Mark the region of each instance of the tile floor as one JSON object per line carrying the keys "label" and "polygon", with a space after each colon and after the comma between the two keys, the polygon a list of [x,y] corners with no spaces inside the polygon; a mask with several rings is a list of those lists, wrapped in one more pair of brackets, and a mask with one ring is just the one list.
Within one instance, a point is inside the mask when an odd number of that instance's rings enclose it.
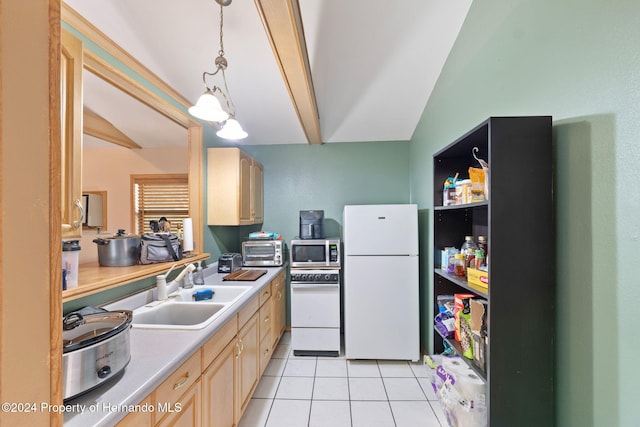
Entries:
{"label": "tile floor", "polygon": [[446,421],[427,376],[427,371],[421,364],[397,361],[349,361],[343,357],[298,357],[293,355],[290,344],[290,335],[287,331],[282,338],[258,386],[238,427],[446,427]]}

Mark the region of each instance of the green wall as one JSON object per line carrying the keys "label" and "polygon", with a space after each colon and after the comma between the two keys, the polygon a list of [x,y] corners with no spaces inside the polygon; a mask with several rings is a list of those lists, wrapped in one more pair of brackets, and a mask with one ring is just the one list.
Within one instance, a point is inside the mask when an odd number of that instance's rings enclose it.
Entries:
{"label": "green wall", "polygon": [[262,226],[244,227],[205,227],[205,250],[216,257],[219,251],[229,250],[240,251],[239,242],[251,231],[263,229],[280,233],[287,242],[298,234],[299,210],[320,209],[325,210],[325,231],[328,237],[342,235],[342,209],[345,204],[409,203],[409,142],[362,142],[316,145],[301,144],[293,145],[241,146],[239,147],[264,165],[264,222]]}
{"label": "green wall", "polygon": [[556,352],[557,426],[636,426],[640,418],[636,412],[637,385],[640,381],[636,364],[640,350],[637,314],[640,298],[635,259],[640,247],[640,192],[636,187],[640,173],[640,110],[640,3],[636,0],[619,1],[567,0],[483,0],[474,2],[410,144],[412,200],[423,209],[432,209],[431,162],[432,154],[490,116],[529,115],[552,115],[554,119],[555,203],[557,246]]}

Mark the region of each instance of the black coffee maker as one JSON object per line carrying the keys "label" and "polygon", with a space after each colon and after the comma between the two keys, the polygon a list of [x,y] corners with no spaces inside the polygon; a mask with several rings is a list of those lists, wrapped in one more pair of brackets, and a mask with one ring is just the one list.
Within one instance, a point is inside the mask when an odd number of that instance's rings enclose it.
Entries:
{"label": "black coffee maker", "polygon": [[302,210],[299,215],[299,235],[300,239],[325,239],[324,228],[324,210]]}

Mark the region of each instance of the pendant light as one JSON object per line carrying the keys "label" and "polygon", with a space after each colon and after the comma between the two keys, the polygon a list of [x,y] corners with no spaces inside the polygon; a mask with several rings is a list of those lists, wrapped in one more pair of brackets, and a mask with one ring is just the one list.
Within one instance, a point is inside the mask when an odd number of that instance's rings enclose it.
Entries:
{"label": "pendant light", "polygon": [[[214,72],[203,72],[202,78],[205,88],[204,94],[200,96],[196,104],[188,109],[189,113],[193,116],[200,119],[219,123],[222,127],[216,134],[221,138],[238,140],[245,138],[249,135],[244,131],[239,123],[235,118],[236,113],[234,104],[229,94],[225,73],[228,63],[224,56],[223,33],[223,7],[230,4],[232,0],[215,0],[220,6],[220,47],[215,63],[216,68]],[[222,75],[224,90],[217,86],[209,87],[206,80],[206,76],[214,76],[219,73]],[[223,108],[216,94],[222,97],[225,103],[226,109]]]}

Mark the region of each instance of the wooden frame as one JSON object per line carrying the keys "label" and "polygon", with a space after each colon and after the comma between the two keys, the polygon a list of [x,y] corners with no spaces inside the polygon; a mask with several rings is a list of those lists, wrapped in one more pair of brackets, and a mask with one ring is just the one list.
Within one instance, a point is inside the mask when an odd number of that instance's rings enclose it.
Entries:
{"label": "wooden frame", "polygon": [[[75,11],[63,2],[61,8],[62,21],[67,24],[81,36],[91,40],[94,47],[88,48],[86,42],[84,50],[84,68],[188,130],[188,155],[189,169],[188,173],[190,198],[189,211],[193,219],[194,239],[194,253],[203,252],[203,201],[202,178],[203,168],[202,161],[203,139],[202,125],[190,117],[186,111],[190,104],[187,100]],[[86,268],[81,268],[78,288],[74,288],[72,292],[64,291],[63,302],[92,294],[112,287],[117,286],[117,274],[110,272],[108,281],[98,282],[83,279],[83,275],[89,278],[101,277],[97,272]],[[123,271],[122,279],[124,284],[156,274],[136,265],[139,271],[139,275],[134,271]],[[131,78],[119,68],[105,59],[106,56],[116,58],[122,65],[140,76],[142,80],[150,84],[145,85]],[[102,50],[109,55],[100,55],[94,50]],[[162,92],[165,96],[158,94],[158,91]]]}
{"label": "wooden frame", "polygon": [[[82,194],[93,194],[98,195],[102,197],[102,223],[99,228],[106,230],[108,229],[108,224],[107,215],[108,211],[107,206],[107,191],[83,191]],[[88,229],[97,228],[99,227],[91,227],[83,225],[83,229]]]}

